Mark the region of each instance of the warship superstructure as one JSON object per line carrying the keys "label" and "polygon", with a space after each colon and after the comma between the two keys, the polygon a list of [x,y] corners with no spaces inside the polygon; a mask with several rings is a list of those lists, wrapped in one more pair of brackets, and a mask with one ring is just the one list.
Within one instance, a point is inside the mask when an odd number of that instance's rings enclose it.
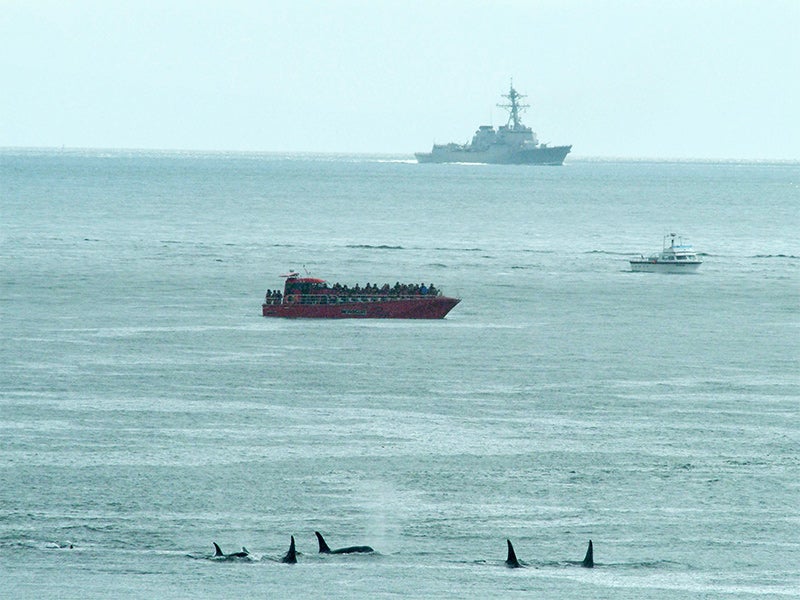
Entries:
{"label": "warship superstructure", "polygon": [[481,125],[475,133],[471,143],[463,144],[452,143],[444,144],[434,144],[431,153],[414,153],[419,163],[448,163],[461,162],[466,163],[562,165],[572,146],[550,146],[539,142],[535,132],[521,122],[519,114],[531,105],[520,103],[526,96],[518,93],[511,83],[509,93],[502,96],[508,100],[508,104],[498,104],[499,107],[507,109],[509,113],[508,123],[496,129],[491,125]]}

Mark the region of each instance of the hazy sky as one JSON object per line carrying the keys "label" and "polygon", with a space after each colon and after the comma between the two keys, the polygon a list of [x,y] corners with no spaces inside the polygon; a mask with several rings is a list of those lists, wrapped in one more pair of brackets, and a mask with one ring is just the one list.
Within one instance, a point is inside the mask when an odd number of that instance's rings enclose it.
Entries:
{"label": "hazy sky", "polygon": [[395,0],[288,1],[238,0],[0,0],[0,147],[45,146],[216,150],[410,153],[430,149],[432,142],[467,141],[479,124],[505,124],[505,111],[496,107],[511,80],[532,106],[522,117],[546,143],[573,144],[573,156],[679,158],[800,159],[800,0],[509,0],[477,1]]}

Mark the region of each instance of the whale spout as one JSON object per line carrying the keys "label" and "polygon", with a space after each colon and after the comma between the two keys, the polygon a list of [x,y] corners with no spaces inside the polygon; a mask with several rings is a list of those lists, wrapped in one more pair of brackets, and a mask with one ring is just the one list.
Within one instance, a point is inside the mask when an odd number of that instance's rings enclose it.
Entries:
{"label": "whale spout", "polygon": [[297,561],[296,555],[295,540],[293,536],[291,536],[291,540],[289,549],[281,560],[281,562],[289,564],[295,564]]}
{"label": "whale spout", "polygon": [[511,541],[507,539],[508,553],[505,563],[509,568],[519,568],[522,566],[519,562],[517,558]]}
{"label": "whale spout", "polygon": [[589,540],[588,548],[585,556],[581,564],[583,567],[590,568],[594,568],[593,551],[593,545],[592,540]]}

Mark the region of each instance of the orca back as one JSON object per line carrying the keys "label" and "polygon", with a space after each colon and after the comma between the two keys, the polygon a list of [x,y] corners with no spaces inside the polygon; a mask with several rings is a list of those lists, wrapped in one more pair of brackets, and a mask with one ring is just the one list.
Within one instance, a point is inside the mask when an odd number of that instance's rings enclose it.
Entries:
{"label": "orca back", "polygon": [[333,554],[338,554],[361,553],[369,553],[374,552],[373,548],[369,546],[352,546],[329,551]]}

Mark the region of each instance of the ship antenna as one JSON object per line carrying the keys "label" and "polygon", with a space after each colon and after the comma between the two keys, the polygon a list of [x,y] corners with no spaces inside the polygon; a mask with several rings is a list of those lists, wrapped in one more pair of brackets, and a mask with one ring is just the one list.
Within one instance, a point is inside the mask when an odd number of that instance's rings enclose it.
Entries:
{"label": "ship antenna", "polygon": [[508,99],[510,103],[508,104],[498,104],[497,106],[509,110],[509,119],[507,124],[513,129],[524,127],[521,122],[519,114],[531,106],[528,104],[521,104],[519,101],[527,96],[518,93],[513,87],[513,77],[511,80],[509,93],[501,96]]}

